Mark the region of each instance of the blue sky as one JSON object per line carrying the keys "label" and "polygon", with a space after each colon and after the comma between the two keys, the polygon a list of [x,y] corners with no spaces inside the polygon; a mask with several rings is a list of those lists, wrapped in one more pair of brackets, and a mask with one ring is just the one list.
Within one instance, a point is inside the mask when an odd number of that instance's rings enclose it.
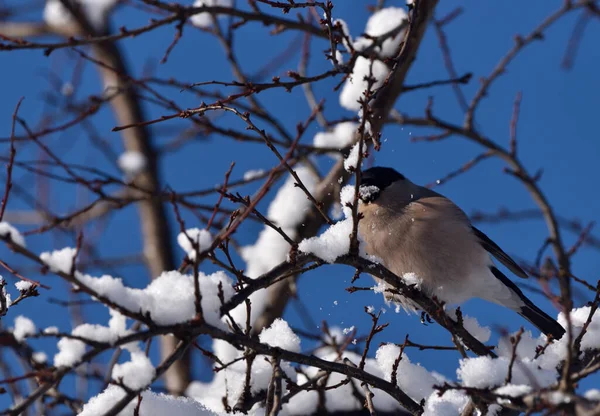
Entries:
{"label": "blue sky", "polygon": [[[579,219],[584,223],[600,219],[600,198],[596,192],[600,146],[597,127],[600,52],[595,41],[600,35],[599,25],[588,25],[572,71],[561,70],[560,65],[579,11],[566,17],[545,33],[544,40],[534,43],[509,66],[508,72],[495,82],[477,113],[477,125],[486,136],[506,147],[513,102],[519,90],[523,95],[518,131],[520,160],[532,171],[544,168],[540,185],[556,211],[568,219]],[[479,86],[478,79],[490,73],[502,56],[512,47],[515,34],[526,34],[563,3],[559,1],[535,1],[525,3],[514,0],[501,2],[465,2],[463,15],[445,27],[458,75],[473,72],[473,81],[462,89],[469,101]],[[155,76],[193,82],[212,80],[231,81],[233,77],[218,41],[201,31],[188,26],[166,64],[158,63],[173,38],[174,28],[170,27],[119,42],[136,77],[153,70]],[[59,49],[46,58],[40,50],[0,52],[0,137],[9,137],[11,113],[20,97],[25,96],[20,115],[35,127],[43,114],[54,114],[60,122],[61,111],[42,101],[46,92],[57,93],[48,76],[50,72],[64,83],[72,78],[74,54]],[[237,162],[233,177],[239,178],[249,169],[270,168],[278,162],[263,144],[244,144],[217,136],[192,142],[160,159],[166,185],[179,192],[207,188],[220,182],[231,161]],[[478,146],[456,137],[437,143],[410,143],[411,136],[424,134],[417,129],[389,126],[383,131],[383,149],[374,155],[376,164],[394,167],[418,183],[428,183],[445,175],[483,151]],[[370,329],[370,318],[363,313],[363,305],[384,306],[381,297],[372,293],[346,294],[354,270],[330,265],[302,276],[299,283],[300,295],[317,326],[324,319],[331,326],[349,327],[354,324],[363,335]],[[536,207],[520,183],[502,171],[503,163],[492,159],[438,189],[469,213],[478,210],[492,213],[503,207],[516,211]],[[64,308],[47,303],[49,297],[68,299],[67,284],[52,276],[38,276],[23,259],[17,258],[2,246],[0,257],[52,286],[52,290],[22,304],[2,321],[9,326],[17,313],[31,317],[41,328],[53,324],[67,331],[72,325]],[[252,75],[299,38],[297,32],[271,36],[261,24],[249,23],[237,31],[235,51],[247,73]],[[101,230],[93,226],[85,230],[100,255],[108,257],[139,253],[141,245],[135,208],[127,207],[110,219]],[[516,258],[532,260],[548,233],[540,219],[499,225],[485,224],[478,227]],[[418,318],[388,309],[381,319],[391,325],[375,342],[402,342],[407,332],[416,343],[450,345],[449,336],[436,325],[423,326]],[[48,145],[69,162],[85,164],[119,174],[113,163],[89,146],[84,131],[77,128],[47,138]],[[435,115],[461,124],[463,115],[450,88],[443,87],[404,94],[395,107],[411,115],[422,115],[427,97],[433,95]],[[275,90],[261,93],[257,98],[292,131],[310,112],[300,88],[291,93]],[[35,194],[42,187],[49,186],[50,208],[61,214],[90,198],[82,190],[55,182],[43,184],[22,170],[15,170],[15,182]],[[429,29],[408,78],[408,84],[447,78],[435,33]],[[462,310],[495,329],[500,325],[513,331],[528,324],[515,313],[482,301],[470,301]],[[336,0],[333,16],[346,20],[354,37],[361,34],[367,15],[366,2]],[[455,352],[409,352],[411,359],[454,379],[458,356]],[[573,260],[573,273],[595,284],[598,274],[598,252],[584,246]],[[354,115],[340,108],[334,90],[339,78],[314,85],[317,98],[326,98],[325,115],[331,120]],[[116,124],[109,110],[104,109],[91,120],[97,132],[119,154],[122,150],[121,137],[110,131]],[[28,247],[37,252],[74,245],[70,236],[29,236]],[[113,27],[138,27],[146,24],[148,16],[126,5],[114,15]],[[103,91],[96,72],[87,62],[76,97],[80,99]],[[331,68],[321,55],[328,46],[323,40],[313,40],[309,74],[317,74]],[[156,126],[155,145],[167,143],[188,121],[179,119]],[[128,266],[115,269],[131,286],[145,286],[148,278],[145,268]],[[162,89],[182,107],[196,107],[199,100],[176,89]],[[242,244],[253,244],[261,225],[248,222],[236,236]],[[104,308],[92,307],[84,311],[84,319],[105,324],[109,316]],[[18,148],[18,160],[38,159],[42,152],[29,143]],[[296,70],[299,58],[298,52],[272,75],[284,76],[287,70]],[[292,303],[285,314],[291,324],[307,330]],[[548,301],[526,291],[528,296],[553,316],[557,314]],[[11,195],[10,211],[29,207],[16,195]],[[145,104],[149,118],[165,115],[162,108]],[[436,16],[445,16],[455,5],[442,1]],[[303,138],[309,144],[320,128],[314,123]],[[205,379],[209,373],[205,362],[197,366],[197,376]],[[218,122],[240,128],[240,121],[225,116]],[[333,163],[325,156],[317,161],[323,172]],[[575,242],[577,236],[564,231],[567,246]],[[364,286],[372,284],[369,277],[363,276],[357,284]],[[52,343],[36,342],[47,347],[50,357],[54,354]],[[8,145],[0,142],[0,152],[7,155]],[[186,217],[189,226],[195,226],[192,215]],[[585,300],[576,297],[575,306],[581,306]],[[173,243],[178,227],[173,223]],[[268,200],[259,206],[265,213]],[[2,272],[10,283],[13,276]],[[41,13],[30,14],[35,20]]]}

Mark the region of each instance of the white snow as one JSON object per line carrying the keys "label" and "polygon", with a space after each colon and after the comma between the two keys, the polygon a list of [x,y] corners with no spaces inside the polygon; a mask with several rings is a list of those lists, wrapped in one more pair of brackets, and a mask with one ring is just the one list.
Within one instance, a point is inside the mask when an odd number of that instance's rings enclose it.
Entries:
{"label": "white snow", "polygon": [[7,292],[6,287],[6,283],[3,277],[0,274],[0,296],[2,296],[7,304],[1,306],[5,309],[1,310],[0,311],[1,313],[5,313],[7,309],[11,306],[12,303],[10,294]]}
{"label": "white snow", "polygon": [[298,247],[300,251],[309,254],[313,254],[325,261],[332,264],[339,257],[348,253],[350,246],[350,237],[352,230],[352,218],[337,222],[324,231],[320,236],[314,237],[301,241]]}
{"label": "white snow", "polygon": [[343,213],[346,218],[352,218],[352,209],[350,205],[354,204],[355,192],[355,185],[345,185],[340,191],[340,205],[341,203]]}
{"label": "white snow", "polygon": [[461,414],[469,400],[468,396],[461,391],[453,390],[448,390],[443,395],[439,396],[437,392],[432,393],[427,399],[425,405],[423,416],[457,416]]}
{"label": "white snow", "polygon": [[278,318],[267,328],[263,329],[259,336],[260,342],[267,344],[273,347],[277,347],[294,352],[300,352],[300,338],[292,331],[287,322],[280,318]]}
{"label": "white snow", "polygon": [[383,83],[389,72],[388,67],[382,62],[378,60],[371,61],[361,56],[356,59],[352,74],[345,82],[339,97],[341,106],[349,110],[356,111],[361,110],[361,105],[358,101],[364,94],[368,86],[368,82],[364,79],[371,74],[376,80],[372,87],[373,91],[377,90]]}
{"label": "white snow", "polygon": [[[327,412],[345,412],[363,409],[364,402],[356,400],[352,393],[352,387],[349,383],[338,388],[325,391],[325,403]],[[303,391],[294,396],[284,407],[283,411],[290,415],[303,415],[315,413],[319,401],[318,394],[314,391]],[[399,411],[399,405],[392,397],[380,390],[372,388],[374,395],[373,399],[375,408],[385,412],[393,413]],[[371,358],[367,358],[364,370],[378,377],[384,377],[384,375],[378,366],[377,362]],[[326,348],[315,353],[320,358],[329,361],[339,361],[338,353],[331,348]],[[344,380],[346,376],[335,373],[332,373],[327,380],[327,386],[331,386]],[[356,365],[360,362],[360,356],[351,352],[344,352],[342,357],[348,359]],[[304,370],[308,377],[315,377],[320,370],[312,367],[303,367]],[[298,375],[298,384],[304,384],[308,379],[303,375]],[[356,389],[360,390],[360,383],[354,380],[352,382]]]}
{"label": "white snow", "polygon": [[600,390],[594,388],[589,390],[584,393],[584,397],[589,400],[600,401]]}
{"label": "white snow", "polygon": [[[533,363],[543,369],[555,372],[557,367],[564,358],[567,349],[568,341],[568,337],[564,336],[559,340],[553,341],[537,359],[534,359],[536,352],[536,347],[545,345],[547,340],[546,336],[541,334],[535,339],[530,331],[526,331],[521,335],[521,339],[517,348],[517,356],[523,361]],[[582,350],[596,349],[600,347],[600,318],[595,314],[581,343]],[[590,313],[590,307],[587,306],[574,309],[570,313],[573,326],[574,337],[578,336]],[[512,352],[512,346],[508,337],[503,337],[499,340],[498,347],[498,354],[503,357],[510,359]],[[558,316],[557,321],[565,328],[567,324],[565,315],[561,312]]]}
{"label": "white snow", "polygon": [[[420,365],[411,363],[411,362],[405,350],[399,363],[397,373],[397,383],[400,388],[412,398],[418,402],[422,399],[427,397],[433,393],[433,385],[437,383],[436,378]],[[387,344],[380,347],[377,351],[376,356],[377,364],[384,375],[387,381],[391,381],[393,366],[399,355],[400,351],[400,347],[392,344]]]}
{"label": "white snow", "polygon": [[29,290],[33,285],[34,284],[28,281],[22,280],[15,283],[15,287],[18,288],[16,289],[22,292]]}
{"label": "white snow", "polygon": [[[294,185],[296,181],[290,175],[279,190],[269,206],[266,217],[280,228],[292,239],[298,234],[296,228],[301,224],[312,204],[303,191]],[[255,278],[267,272],[280,263],[286,260],[290,247],[280,234],[266,225],[260,232],[256,241],[253,245],[246,246],[241,249],[241,255],[246,263],[246,269],[245,274],[251,278]],[[252,303],[251,316],[252,323],[262,312],[265,305],[266,290],[259,290],[249,297]],[[297,166],[296,170],[297,174],[310,193],[316,189],[317,178],[311,170],[304,166]],[[246,308],[243,303],[233,310],[231,314],[238,323],[246,322]]]}
{"label": "white snow", "polygon": [[[192,24],[198,27],[205,28],[211,27],[213,23],[213,19],[210,13],[206,12],[202,12],[191,16],[190,20]],[[193,5],[195,7],[199,7],[203,6],[212,7],[218,6],[225,7],[232,7],[232,0],[196,0]]]}
{"label": "white snow", "polygon": [[265,170],[263,169],[255,169],[253,170],[249,170],[244,173],[243,178],[244,181],[250,181],[259,177],[260,177],[265,174]]}
{"label": "white snow", "polygon": [[[372,37],[378,37],[383,35],[392,31],[400,26],[403,21],[407,20],[407,15],[404,9],[396,7],[386,7],[372,14],[368,21],[364,33]],[[381,45],[376,47],[375,50],[381,58],[391,57],[395,55],[404,36],[405,28],[395,35],[386,39]],[[361,51],[373,44],[373,40],[366,37],[358,37],[353,45],[356,50]]]}
{"label": "white snow", "polygon": [[[538,339],[533,338],[531,331],[525,331],[521,336],[520,340],[517,346],[516,355],[521,359],[527,359],[531,360],[534,359],[536,347],[544,343]],[[515,335],[516,333],[501,337],[498,342],[497,352],[499,356],[510,358],[512,354],[512,344],[510,341],[510,337]]]}
{"label": "white snow", "polygon": [[[345,170],[349,172],[353,172],[358,166],[359,158],[359,148],[360,142],[358,142],[352,147],[348,157],[344,161],[344,166]],[[363,143],[362,150],[363,156],[367,152],[368,148],[366,144],[367,143]],[[361,161],[364,161],[364,156]]]}
{"label": "white snow", "polygon": [[[491,336],[491,332],[490,328],[480,326],[480,325],[476,318],[463,314],[462,317],[463,321],[463,325],[466,330],[478,340],[483,343],[488,342]],[[447,314],[453,319],[457,320],[456,312],[456,308],[448,308]]]}
{"label": "white snow", "polygon": [[112,380],[121,381],[127,388],[134,390],[139,390],[143,389],[151,384],[156,374],[156,371],[149,358],[142,351],[130,352],[131,356],[131,360],[122,364],[116,364],[113,369],[112,374]]}
{"label": "white snow", "polygon": [[40,352],[35,352],[32,354],[32,358],[34,362],[41,364],[43,364],[47,362],[47,357],[46,353],[39,351]]}
{"label": "white snow", "polygon": [[85,353],[86,347],[85,343],[81,341],[73,339],[67,338],[62,338],[58,341],[57,346],[59,351],[54,357],[54,364],[56,367],[67,366],[72,366],[78,363],[82,358]]}
{"label": "white snow", "polygon": [[66,274],[71,273],[71,269],[73,264],[73,260],[76,252],[75,248],[66,247],[60,250],[56,250],[51,252],[44,252],[40,254],[40,259],[49,267],[51,271],[56,272],[62,272]]}
{"label": "white snow", "polygon": [[352,327],[344,328],[342,332],[344,335],[348,335],[349,334],[355,330],[355,326],[350,326]]}
{"label": "white snow", "polygon": [[463,325],[466,330],[478,340],[483,343],[487,342],[490,338],[491,332],[490,328],[480,326],[476,318],[465,315],[463,318]]}
{"label": "white snow", "polygon": [[[209,383],[197,382],[191,383],[187,390],[186,394],[201,402],[206,408],[222,414],[225,410],[222,399],[225,395],[230,405],[235,404],[243,391],[247,364],[245,360],[239,360],[244,353],[225,341],[213,340],[213,353],[219,357],[223,362],[230,362],[239,359],[224,370],[215,373],[213,380]],[[292,332],[287,322],[281,319],[276,319],[272,325],[262,331],[259,335],[260,342],[294,352],[300,352],[300,338]],[[251,376],[251,389],[253,393],[267,389],[273,372],[273,368],[270,358],[259,354],[252,363]],[[296,381],[296,373],[288,362],[282,361],[280,365],[283,372],[292,380]],[[283,386],[285,392],[286,386],[285,380]]]}
{"label": "white snow", "polygon": [[24,341],[26,337],[34,335],[36,331],[36,327],[32,320],[26,317],[20,315],[15,318],[14,323],[14,327],[12,331],[15,339],[19,342]]}
{"label": "white snow", "polygon": [[[114,344],[118,339],[131,333],[126,328],[126,317],[113,309],[109,310],[111,317],[108,327],[95,324],[82,324],[73,329],[72,335],[92,341]],[[72,366],[78,363],[85,353],[86,345],[83,341],[77,339],[67,338],[61,338],[57,344],[59,351],[54,357],[54,365],[58,367],[63,366]],[[123,347],[135,350],[136,344],[128,344]],[[53,327],[45,329],[44,333],[56,333],[48,331]]]}
{"label": "white snow", "polygon": [[[517,397],[525,395],[532,391],[532,387],[529,385],[524,385],[508,384],[498,388],[494,390],[494,394],[495,393],[499,395],[503,395],[513,397]],[[511,400],[503,399],[498,399],[498,404],[507,404]]]}
{"label": "white snow", "polygon": [[5,238],[9,238],[13,243],[22,247],[26,247],[25,239],[19,231],[13,226],[7,222],[2,221],[0,224],[0,237]]}
{"label": "white snow", "polygon": [[354,122],[342,122],[335,125],[335,126],[332,130],[325,132],[320,132],[315,135],[313,141],[314,146],[320,148],[331,148],[342,149],[353,143],[355,133],[359,125]]}
{"label": "white snow", "polygon": [[[160,325],[170,325],[191,320],[195,315],[195,301],[194,280],[193,276],[181,274],[177,271],[164,272],[144,289],[129,288],[124,285],[121,279],[106,275],[98,278],[78,273],[76,277],[79,281],[94,290],[99,295],[107,297],[117,304],[135,313],[141,312],[145,314],[149,313],[153,321]],[[198,280],[202,297],[201,304],[204,320],[214,326],[225,327],[220,318],[220,311],[221,303],[218,296],[219,285],[221,285],[226,303],[234,293],[231,279],[222,270],[209,275],[199,272]]]}
{"label": "white snow", "polygon": [[54,326],[52,326],[45,328],[43,331],[44,334],[55,334],[59,333],[59,331],[58,327]]}
{"label": "white snow", "polygon": [[[501,386],[504,382],[507,375],[510,358],[503,357],[493,358],[485,356],[462,359],[457,374],[463,385],[471,387],[483,388]],[[521,360],[517,359],[513,365],[511,382],[515,384],[535,384],[543,387],[552,384],[556,379],[557,374],[556,370],[548,370],[540,368],[537,363],[527,360]]]}
{"label": "white snow", "polygon": [[[78,0],[77,3],[81,6],[83,11],[90,23],[97,31],[101,31],[106,26],[108,14],[118,1],[116,0]],[[61,27],[73,24],[73,18],[68,9],[63,6],[60,0],[47,0],[43,13],[45,22],[49,25],[55,27]]]}
{"label": "white snow", "polygon": [[[342,31],[346,37],[350,40],[352,39],[349,29],[348,24],[342,19],[337,18],[332,21],[332,22],[335,27],[338,23],[341,27]],[[347,52],[351,52],[352,50],[350,46],[351,46],[345,38],[342,38],[342,44],[345,48]],[[342,62],[338,60],[338,63],[342,64]],[[324,18],[326,17],[324,13]]]}
{"label": "white snow", "polygon": [[411,286],[415,286],[418,288],[420,288],[422,284],[423,280],[413,272],[411,272],[403,274],[402,279],[407,285]]}
{"label": "white snow", "polygon": [[359,190],[359,194],[362,199],[368,199],[379,192],[381,190],[376,186],[370,185],[368,186],[360,186]]}
{"label": "white snow", "polygon": [[[141,394],[142,398],[139,414],[145,416],[162,416],[166,415],[177,416],[216,416],[214,412],[209,411],[198,402],[192,399],[184,397],[176,397],[150,391],[145,391]],[[88,403],[84,405],[83,409],[78,416],[99,416],[104,414],[116,404],[121,399],[125,396],[125,392],[121,387],[114,385],[109,385],[103,392],[91,399]],[[122,412],[118,416],[133,416],[138,402],[137,398],[129,403]]]}
{"label": "white snow", "polygon": [[186,252],[189,259],[193,261],[196,257],[196,251],[192,242],[198,245],[198,251],[201,253],[209,248],[213,242],[213,238],[209,231],[205,229],[192,228],[178,234],[177,241],[180,247]]}
{"label": "white snow", "polygon": [[120,155],[117,162],[119,167],[127,176],[132,177],[142,172],[146,167],[147,161],[143,154],[139,152],[135,151],[127,151]]}
{"label": "white snow", "polygon": [[[347,207],[345,203],[352,203],[354,199],[354,186],[348,184],[340,191],[340,200],[342,204],[343,212],[347,218],[334,224],[324,231],[321,235],[302,240],[298,247],[299,251],[309,254],[313,254],[325,261],[332,264],[339,257],[348,253],[350,248],[350,236],[352,232],[353,219],[352,219],[351,208]],[[379,262],[375,257],[367,255],[364,249],[364,245],[359,234],[359,255],[372,261]]]}
{"label": "white snow", "polygon": [[[210,383],[196,382],[191,383],[186,392],[187,395],[196,399],[209,409],[222,414],[224,410],[222,398],[226,396],[230,405],[235,404],[244,390],[244,382],[247,364],[245,360],[239,360],[245,353],[236,349],[232,346],[222,341],[214,340],[213,345],[213,351],[223,362],[230,362],[237,358],[238,360],[223,370],[216,373]],[[271,327],[263,331],[260,335],[260,341],[292,351],[299,351],[300,341],[291,331],[285,321],[276,321]],[[273,368],[269,356],[257,355],[252,363],[251,376],[251,393],[256,393],[267,389],[273,372]],[[292,380],[296,381],[296,373],[288,362],[283,361],[279,363],[283,372]],[[282,388],[286,389],[286,384],[284,380]]]}
{"label": "white snow", "polygon": [[[600,348],[600,312],[596,312],[593,317],[589,326],[581,341],[581,348],[584,350]],[[580,333],[582,328],[589,316],[591,308],[592,307],[588,306],[573,309],[570,314],[572,323],[575,328],[577,328],[577,332],[576,337]],[[565,329],[567,326],[565,314],[561,312],[558,316],[558,321]],[[562,341],[568,337],[564,336],[560,341]]]}

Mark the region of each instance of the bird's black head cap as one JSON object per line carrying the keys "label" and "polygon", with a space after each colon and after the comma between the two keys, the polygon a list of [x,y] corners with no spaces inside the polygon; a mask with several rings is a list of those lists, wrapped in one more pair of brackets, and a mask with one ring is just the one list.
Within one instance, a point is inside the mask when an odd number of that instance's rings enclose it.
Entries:
{"label": "bird's black head cap", "polygon": [[364,190],[361,194],[361,199],[365,202],[372,202],[380,195],[378,194],[393,183],[405,179],[404,175],[389,167],[373,167],[362,172],[361,177],[361,183],[360,187]]}

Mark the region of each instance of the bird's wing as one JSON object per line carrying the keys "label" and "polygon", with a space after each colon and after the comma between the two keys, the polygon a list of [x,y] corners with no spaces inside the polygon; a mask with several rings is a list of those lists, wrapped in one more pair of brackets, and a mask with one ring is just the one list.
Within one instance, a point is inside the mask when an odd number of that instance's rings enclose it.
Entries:
{"label": "bird's wing", "polygon": [[516,275],[522,278],[527,278],[528,276],[526,272],[508,255],[495,243],[488,237],[476,227],[472,226],[472,230],[478,239],[483,248],[495,257],[499,261]]}

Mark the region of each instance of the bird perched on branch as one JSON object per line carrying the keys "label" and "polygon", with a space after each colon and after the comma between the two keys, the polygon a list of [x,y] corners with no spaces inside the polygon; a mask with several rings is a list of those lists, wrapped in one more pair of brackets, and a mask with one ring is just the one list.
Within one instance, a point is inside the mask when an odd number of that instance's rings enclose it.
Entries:
{"label": "bird perched on branch", "polygon": [[[561,325],[532,303],[513,282],[494,265],[491,255],[517,276],[524,278],[528,277],[521,267],[480,230],[472,226],[466,214],[450,200],[434,191],[415,184],[393,169],[385,167],[374,167],[362,172],[361,178],[359,211],[362,217],[359,223],[359,232],[365,243],[367,253],[379,257],[387,268],[400,277],[409,276],[416,278],[424,292],[450,304],[458,304],[475,297],[484,299],[509,308],[521,315],[544,333],[556,339],[561,338],[565,331]],[[387,293],[385,298],[401,303],[406,302],[401,296]]]}

